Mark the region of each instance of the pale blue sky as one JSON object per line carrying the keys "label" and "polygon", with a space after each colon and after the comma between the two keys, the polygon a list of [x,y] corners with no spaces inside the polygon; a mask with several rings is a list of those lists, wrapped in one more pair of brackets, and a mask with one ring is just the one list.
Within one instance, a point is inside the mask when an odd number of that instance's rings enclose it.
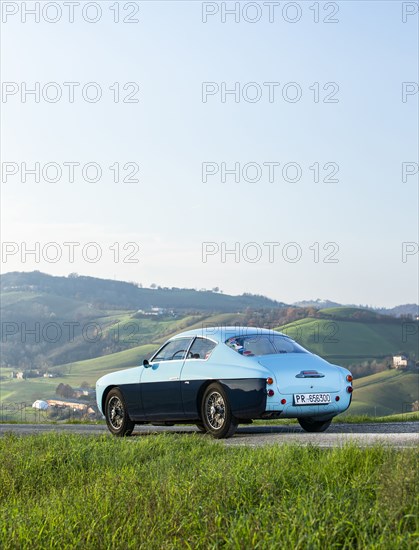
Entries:
{"label": "pale blue sky", "polygon": [[[101,181],[92,184],[81,179],[70,184],[65,175],[59,183],[20,181],[20,173],[2,181],[2,241],[44,245],[49,242],[98,242],[103,252],[101,260],[90,264],[79,253],[71,264],[65,252],[57,264],[18,255],[2,256],[1,271],[38,269],[53,274],[78,273],[168,286],[219,287],[229,293],[254,292],[287,302],[320,297],[342,302],[389,306],[418,300],[418,253],[402,261],[402,242],[418,242],[418,175],[402,180],[402,162],[418,163],[418,93],[402,103],[402,82],[418,82],[418,14],[402,22],[402,2],[338,2],[337,24],[313,23],[313,2],[300,2],[301,20],[291,25],[277,11],[274,23],[268,23],[266,7],[259,23],[221,21],[219,13],[202,23],[202,2],[139,2],[138,24],[113,23],[112,2],[100,2],[103,17],[97,24],[88,24],[76,10],[75,23],[69,23],[65,14],[57,24],[21,22],[19,12],[2,25],[2,81],[33,84],[63,82],[98,82],[103,90],[103,99],[94,104],[83,101],[78,90],[75,102],[21,102],[19,93],[2,103],[2,163],[98,162],[104,171]],[[202,183],[202,162],[228,163],[298,162],[303,172],[300,182],[288,183],[279,176],[273,184],[265,176],[257,183],[212,177]],[[269,103],[265,90],[259,103],[222,101],[219,94],[201,102],[201,82],[249,83],[280,82],[275,102]],[[114,163],[137,162],[140,167],[138,183],[114,183],[108,167]],[[113,103],[109,85],[134,81],[139,83],[138,103]],[[266,252],[263,242],[281,242],[273,264],[265,252],[258,263],[249,263],[243,255],[243,246],[252,241]],[[230,248],[239,242],[239,263],[229,256],[224,264],[219,253],[202,262],[202,242],[212,242]],[[310,165],[335,161],[339,166],[338,183],[315,183]],[[115,262],[109,247],[114,243],[138,242],[138,263]],[[338,103],[313,102],[312,83],[338,82]],[[338,243],[337,263],[314,262],[311,247],[315,243]],[[301,100],[292,104],[281,99],[282,84],[296,81],[302,89]],[[302,254],[301,262],[289,263],[281,256],[282,244],[297,242]],[[320,13],[323,18],[325,3],[320,3]]]}

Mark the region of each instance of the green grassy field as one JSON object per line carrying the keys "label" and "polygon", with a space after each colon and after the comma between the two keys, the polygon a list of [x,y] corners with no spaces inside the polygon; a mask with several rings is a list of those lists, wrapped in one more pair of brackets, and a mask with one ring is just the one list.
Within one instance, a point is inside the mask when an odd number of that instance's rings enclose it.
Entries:
{"label": "green grassy field", "polygon": [[0,545],[1,549],[64,548],[154,549],[201,548],[269,549],[285,547],[294,549],[357,548],[391,549],[418,548],[418,451],[414,449],[397,450],[381,447],[363,449],[352,446],[327,450],[315,447],[281,446],[258,448],[227,447],[201,436],[169,434],[125,439],[48,434],[26,437],[7,436],[0,439],[0,514]]}
{"label": "green grassy field", "polygon": [[409,412],[384,416],[378,416],[360,415],[346,414],[337,416],[333,420],[334,423],[369,423],[373,422],[378,423],[387,423],[410,422],[419,422],[419,412],[415,411],[411,411]]}
{"label": "green grassy field", "polygon": [[401,352],[408,353],[411,358],[418,360],[419,350],[418,332],[413,333],[414,327],[409,327],[409,332],[401,321],[355,321],[346,317],[355,311],[350,308],[333,308],[320,311],[325,315],[330,315],[331,319],[306,318],[277,328],[296,340],[313,352],[332,362],[345,366],[355,363],[361,363],[366,360],[386,358]]}
{"label": "green grassy field", "polygon": [[[106,373],[125,368],[137,366],[141,363],[143,357],[156,349],[156,345],[146,345],[133,348],[117,353],[84,361],[70,363],[62,366],[66,375],[55,378],[33,378],[24,380],[20,380],[7,378],[1,382],[0,397],[0,402],[26,402],[31,404],[37,399],[45,399],[54,397],[56,387],[61,383],[69,384],[73,387],[79,387],[83,380],[94,386],[98,378]],[[5,377],[9,374],[9,370],[2,369]]]}
{"label": "green grassy field", "polygon": [[396,413],[405,413],[411,411],[411,404],[415,401],[419,399],[419,374],[416,372],[404,372],[396,370],[389,370],[354,380],[354,390],[352,403],[347,413],[351,415],[366,414],[372,416],[384,416]]}

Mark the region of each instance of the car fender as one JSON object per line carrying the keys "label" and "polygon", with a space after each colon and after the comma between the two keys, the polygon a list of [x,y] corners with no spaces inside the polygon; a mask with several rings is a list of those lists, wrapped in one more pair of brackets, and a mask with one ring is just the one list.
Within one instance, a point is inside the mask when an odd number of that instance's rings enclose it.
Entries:
{"label": "car fender", "polygon": [[247,378],[245,379],[221,379],[220,383],[226,391],[233,416],[239,419],[250,419],[259,417],[265,411],[266,407],[267,394],[266,389],[266,378]]}

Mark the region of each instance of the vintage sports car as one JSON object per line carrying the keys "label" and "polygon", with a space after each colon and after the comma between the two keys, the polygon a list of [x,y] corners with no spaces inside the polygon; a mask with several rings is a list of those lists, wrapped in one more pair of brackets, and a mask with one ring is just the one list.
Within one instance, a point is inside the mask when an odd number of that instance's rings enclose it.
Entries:
{"label": "vintage sports car", "polygon": [[96,390],[98,406],[105,416],[109,431],[118,436],[130,435],[136,424],[150,423],[167,425],[193,423],[203,432],[207,432],[216,438],[232,437],[239,423],[250,423],[254,419],[297,418],[302,428],[309,432],[321,432],[328,428],[333,417],[347,409],[351,403],[352,391],[352,374],[344,368],[334,365],[311,353],[285,335],[272,330],[250,327],[209,327],[181,333],[167,341],[149,360],[144,360],[143,365],[105,375],[97,381]]}

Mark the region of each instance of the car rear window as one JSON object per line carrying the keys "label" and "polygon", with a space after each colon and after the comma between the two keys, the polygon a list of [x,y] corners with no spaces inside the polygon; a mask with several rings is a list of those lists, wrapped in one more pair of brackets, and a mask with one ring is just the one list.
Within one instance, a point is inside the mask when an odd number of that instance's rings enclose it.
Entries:
{"label": "car rear window", "polygon": [[291,339],[285,336],[275,335],[256,335],[254,336],[237,336],[230,338],[224,343],[228,346],[244,356],[254,356],[289,353],[309,353],[304,348]]}

